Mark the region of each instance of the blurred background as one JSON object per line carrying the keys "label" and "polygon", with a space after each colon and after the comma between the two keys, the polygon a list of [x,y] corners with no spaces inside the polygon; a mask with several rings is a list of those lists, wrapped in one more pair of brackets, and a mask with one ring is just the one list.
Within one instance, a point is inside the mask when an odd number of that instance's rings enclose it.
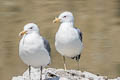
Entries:
{"label": "blurred background", "polygon": [[[52,48],[52,63],[49,67],[58,68],[63,68],[63,61],[61,55],[56,52],[54,44],[54,40],[55,34],[59,28],[59,24],[54,24],[53,25],[52,20],[62,12],[67,11],[71,11],[75,17],[75,26],[79,28],[80,28],[83,33],[83,37],[84,47],[81,58],[80,63],[80,70],[84,71],[88,71],[97,74],[108,76],[109,78],[113,78],[119,76],[120,76],[120,23],[120,0],[0,0],[0,80],[10,80],[13,76],[22,75],[22,74],[28,67],[23,63],[19,57],[18,53],[18,49],[20,37],[18,37],[19,32],[23,30],[24,25],[31,22],[35,23],[39,26],[41,35],[45,37],[49,40],[50,43]],[[67,63],[68,69],[77,69],[77,64],[74,60],[67,58]]]}

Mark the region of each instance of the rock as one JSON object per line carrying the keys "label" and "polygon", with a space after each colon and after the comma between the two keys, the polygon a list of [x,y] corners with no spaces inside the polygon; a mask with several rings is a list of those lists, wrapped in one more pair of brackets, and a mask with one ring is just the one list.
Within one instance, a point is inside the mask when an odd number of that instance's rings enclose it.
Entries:
{"label": "rock", "polygon": [[[84,72],[79,71],[75,70],[66,70],[66,71],[63,69],[48,68],[44,69],[43,68],[43,72],[42,76],[43,80],[120,80],[120,77],[113,79],[108,79],[107,76],[99,76],[89,72],[84,71]],[[31,80],[39,80],[40,78],[40,69],[31,68]],[[27,69],[23,74],[22,76],[13,77],[12,80],[29,80],[29,75],[28,71],[30,70]]]}

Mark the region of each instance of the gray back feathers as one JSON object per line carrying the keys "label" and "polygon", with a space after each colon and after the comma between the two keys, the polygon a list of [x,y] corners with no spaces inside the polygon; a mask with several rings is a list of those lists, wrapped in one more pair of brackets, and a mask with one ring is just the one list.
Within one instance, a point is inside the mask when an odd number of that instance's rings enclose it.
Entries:
{"label": "gray back feathers", "polygon": [[83,36],[82,38],[82,32],[80,32],[80,29],[75,27],[75,28],[77,31],[79,35],[79,37],[82,43]]}
{"label": "gray back feathers", "polygon": [[[74,27],[77,31],[78,32],[80,41],[82,42],[82,37],[83,39],[82,35],[82,31],[81,33],[80,30],[81,29]],[[77,59],[75,60],[79,61],[81,55],[81,54],[74,57],[71,58],[73,59]]]}
{"label": "gray back feathers", "polygon": [[43,39],[44,43],[44,47],[45,47],[49,54],[50,57],[50,55],[51,49],[49,44],[48,39],[47,41],[44,37]]}

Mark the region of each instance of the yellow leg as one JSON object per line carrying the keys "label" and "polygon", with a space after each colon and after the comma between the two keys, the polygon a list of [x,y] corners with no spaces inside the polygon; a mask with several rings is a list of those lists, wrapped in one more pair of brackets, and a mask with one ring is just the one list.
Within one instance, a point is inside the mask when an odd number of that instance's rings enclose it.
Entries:
{"label": "yellow leg", "polygon": [[66,70],[66,64],[65,57],[63,55],[64,66],[64,70]]}
{"label": "yellow leg", "polygon": [[77,60],[78,69],[79,71],[79,60]]}

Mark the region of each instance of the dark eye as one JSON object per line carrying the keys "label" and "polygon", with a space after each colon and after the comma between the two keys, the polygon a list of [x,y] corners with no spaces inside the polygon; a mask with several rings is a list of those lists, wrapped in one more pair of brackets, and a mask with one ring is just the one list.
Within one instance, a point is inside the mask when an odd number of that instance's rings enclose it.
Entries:
{"label": "dark eye", "polygon": [[33,29],[33,27],[30,27],[30,29]]}
{"label": "dark eye", "polygon": [[63,16],[63,18],[66,18],[66,16]]}

